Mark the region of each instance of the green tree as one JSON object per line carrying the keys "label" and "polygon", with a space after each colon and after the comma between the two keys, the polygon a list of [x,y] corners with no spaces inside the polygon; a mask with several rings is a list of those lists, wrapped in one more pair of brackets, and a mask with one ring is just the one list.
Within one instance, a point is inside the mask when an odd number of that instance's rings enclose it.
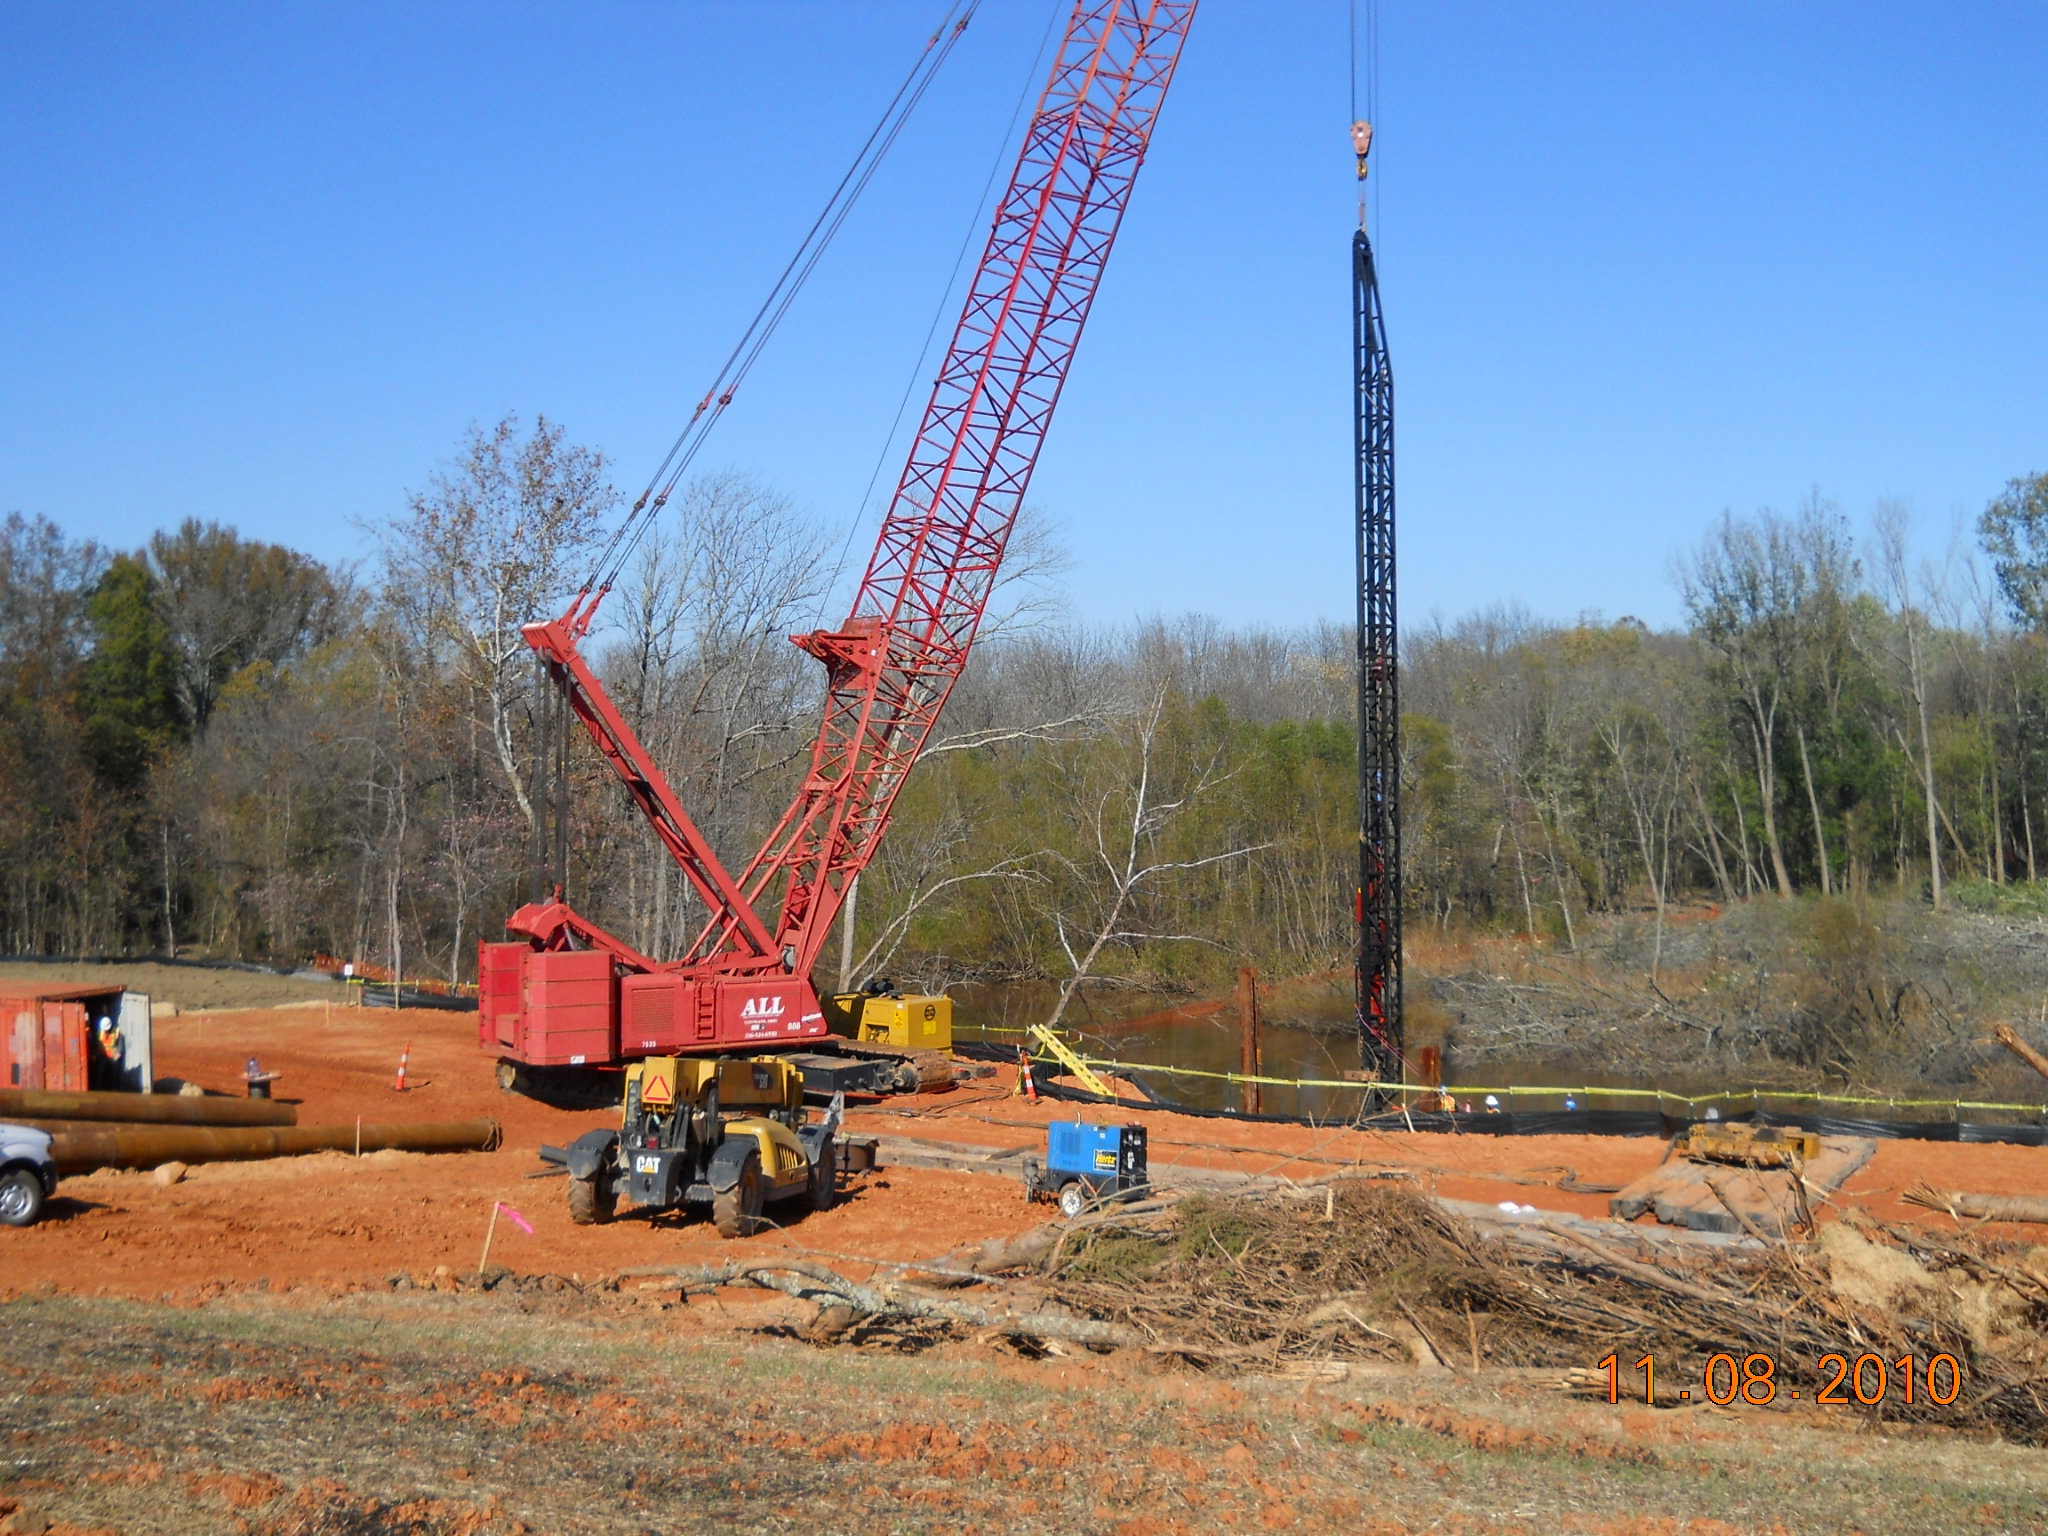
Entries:
{"label": "green tree", "polygon": [[206,732],[223,688],[240,671],[254,664],[282,665],[329,639],[337,622],[340,597],[336,582],[320,562],[286,547],[241,538],[235,530],[189,518],[174,532],[160,532],[151,539],[150,566],[156,580],[153,603],[176,656],[173,684],[184,721],[200,736]]}
{"label": "green tree", "polygon": [[2048,629],[2048,472],[2011,480],[2002,493],[1989,504],[1979,520],[1979,538],[1990,557],[2000,591],[2018,621],[2032,630]]}
{"label": "green tree", "polygon": [[157,753],[182,735],[185,721],[179,708],[176,687],[178,657],[169,630],[156,609],[156,579],[140,556],[115,556],[86,606],[95,641],[82,684],[85,753],[96,775],[106,784],[129,791],[141,786]]}

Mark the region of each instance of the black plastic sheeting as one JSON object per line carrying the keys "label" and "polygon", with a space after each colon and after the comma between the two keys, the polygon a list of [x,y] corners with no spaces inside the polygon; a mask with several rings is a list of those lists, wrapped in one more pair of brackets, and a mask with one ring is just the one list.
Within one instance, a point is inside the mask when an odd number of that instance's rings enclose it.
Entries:
{"label": "black plastic sheeting", "polygon": [[[1482,1113],[1402,1111],[1381,1110],[1345,1123],[1388,1129],[1411,1127],[1417,1131],[1498,1136],[1543,1135],[1592,1135],[1673,1137],[1709,1117],[1652,1111],[1598,1110]],[[1724,1113],[1719,1120],[1792,1127],[1826,1135],[2035,1146],[2048,1146],[2048,1124],[1873,1119],[1760,1111]],[[1064,1102],[1100,1105],[1108,1103],[1130,1110],[1162,1110],[1200,1118],[1330,1126],[1338,1121],[1184,1106],[1165,1099],[1103,1098],[1057,1080],[1058,1062],[1033,1058],[1034,1081],[1040,1095]],[[967,1047],[959,1052],[991,1060],[1014,1061],[1014,1054],[997,1047]]]}
{"label": "black plastic sheeting", "polygon": [[388,983],[365,983],[357,989],[361,1006],[379,1008],[422,1008],[452,1011],[476,1011],[479,1006],[478,999],[404,987],[395,988]]}

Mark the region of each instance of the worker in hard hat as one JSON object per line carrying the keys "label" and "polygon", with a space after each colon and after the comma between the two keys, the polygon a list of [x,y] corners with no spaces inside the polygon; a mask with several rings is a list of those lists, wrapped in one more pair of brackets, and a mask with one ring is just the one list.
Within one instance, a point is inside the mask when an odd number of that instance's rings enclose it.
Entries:
{"label": "worker in hard hat", "polygon": [[1497,1114],[1501,1112],[1499,1101],[1497,1096],[1490,1094],[1485,1097],[1484,1102],[1487,1114]]}
{"label": "worker in hard hat", "polygon": [[106,1060],[118,1064],[123,1059],[124,1043],[120,1030],[112,1016],[103,1016],[97,1021],[96,1038],[100,1049]]}

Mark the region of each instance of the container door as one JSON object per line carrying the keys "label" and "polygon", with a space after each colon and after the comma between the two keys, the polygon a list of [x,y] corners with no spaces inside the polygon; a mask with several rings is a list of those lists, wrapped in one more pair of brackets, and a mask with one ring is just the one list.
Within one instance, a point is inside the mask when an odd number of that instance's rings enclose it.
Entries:
{"label": "container door", "polygon": [[43,1004],[45,1087],[54,1091],[83,1092],[88,1090],[85,1042],[85,1009],[81,1003],[49,1002]]}
{"label": "container door", "polygon": [[127,1087],[132,1091],[147,1093],[153,1092],[154,1077],[153,1054],[153,1022],[150,997],[134,992],[123,992],[117,1020],[123,1043],[122,1068]]}
{"label": "container door", "polygon": [[22,1088],[42,1088],[42,1082],[39,1016],[33,1006],[19,1008],[14,1015],[9,1035],[8,1066],[8,1086]]}

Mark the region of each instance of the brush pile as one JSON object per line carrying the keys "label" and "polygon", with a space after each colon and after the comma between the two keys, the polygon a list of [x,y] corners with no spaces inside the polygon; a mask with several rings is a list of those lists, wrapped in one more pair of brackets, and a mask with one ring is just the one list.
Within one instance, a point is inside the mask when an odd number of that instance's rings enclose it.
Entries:
{"label": "brush pile", "polygon": [[819,1308],[803,1336],[818,1344],[873,1343],[915,1348],[944,1336],[1012,1340],[1031,1350],[1135,1350],[1203,1370],[1336,1378],[1369,1361],[1447,1373],[1510,1367],[1555,1370],[1558,1387],[1643,1400],[1642,1357],[1653,1357],[1657,1404],[1696,1403],[1835,1404],[1873,1418],[1996,1432],[2021,1443],[2048,1444],[2048,1249],[2001,1245],[1951,1223],[1948,1230],[1886,1224],[1853,1209],[1803,1245],[1657,1244],[1623,1224],[1530,1214],[1479,1225],[1418,1190],[1383,1181],[1354,1178],[1215,1196],[1168,1197],[1087,1217],[858,1281],[818,1261],[767,1252],[720,1266],[667,1266],[622,1272],[621,1278],[669,1276],[688,1294],[736,1284],[778,1290]]}
{"label": "brush pile", "polygon": [[[2014,1439],[2048,1444],[2048,1249],[2003,1249],[1970,1233],[1885,1225],[1853,1214],[1801,1249],[1702,1247],[1681,1258],[1634,1243],[1625,1226],[1522,1218],[1488,1235],[1421,1193],[1385,1183],[1342,1181],[1310,1191],[1182,1200],[1162,1211],[1092,1224],[1063,1240],[1043,1261],[1045,1299],[1063,1310],[1117,1326],[1153,1351],[1205,1368],[1299,1371],[1321,1361],[1406,1360],[1436,1371],[1505,1366],[1556,1367],[1583,1380],[1612,1351],[1622,1394],[1642,1396],[1638,1359],[1653,1355],[1660,1402],[1689,1385],[1694,1403],[1705,1399],[1709,1360],[1724,1354],[1713,1385],[1725,1397],[1764,1368],[1748,1357],[1767,1356],[1774,1391],[1812,1402],[1834,1377],[1869,1356],[1886,1366],[1887,1388],[1868,1362],[1861,1369],[1863,1404],[1846,1378],[1835,1395],[1874,1417],[1994,1428]],[[1929,1400],[1927,1362],[1944,1353],[1957,1363],[1938,1372],[1937,1394],[1960,1390],[1948,1406]],[[1910,1355],[1915,1386],[1909,1403],[1895,1363]]]}

